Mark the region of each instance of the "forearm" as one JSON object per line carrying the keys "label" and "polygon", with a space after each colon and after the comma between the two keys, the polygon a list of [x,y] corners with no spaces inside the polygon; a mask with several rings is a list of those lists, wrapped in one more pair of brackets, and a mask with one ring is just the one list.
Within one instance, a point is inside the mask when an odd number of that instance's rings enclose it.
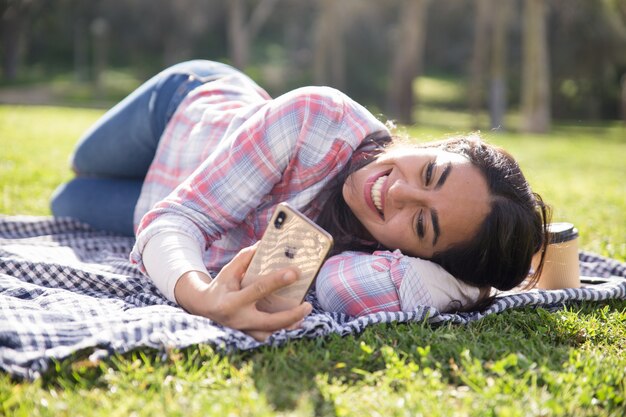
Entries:
{"label": "forearm", "polygon": [[187,271],[177,281],[174,289],[177,302],[180,306],[188,312],[195,315],[207,316],[207,309],[205,305],[208,293],[212,290],[210,286],[212,279],[208,274],[197,271]]}

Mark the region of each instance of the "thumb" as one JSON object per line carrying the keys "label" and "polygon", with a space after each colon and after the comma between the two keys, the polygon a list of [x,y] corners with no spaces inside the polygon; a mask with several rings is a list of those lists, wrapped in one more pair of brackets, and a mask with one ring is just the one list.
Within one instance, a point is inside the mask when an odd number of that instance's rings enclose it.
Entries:
{"label": "thumb", "polygon": [[256,251],[258,244],[256,244],[245,248],[238,252],[232,260],[225,265],[221,270],[227,272],[221,275],[227,276],[238,277],[240,280],[246,271]]}

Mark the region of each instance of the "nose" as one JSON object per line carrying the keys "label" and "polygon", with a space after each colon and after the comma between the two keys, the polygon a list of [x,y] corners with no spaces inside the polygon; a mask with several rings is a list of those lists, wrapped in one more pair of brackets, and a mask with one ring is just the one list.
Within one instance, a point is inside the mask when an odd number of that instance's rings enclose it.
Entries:
{"label": "nose", "polygon": [[390,186],[387,193],[387,197],[393,208],[400,209],[411,205],[420,206],[425,206],[429,204],[430,198],[428,191],[414,185],[409,184],[400,180],[399,180]]}

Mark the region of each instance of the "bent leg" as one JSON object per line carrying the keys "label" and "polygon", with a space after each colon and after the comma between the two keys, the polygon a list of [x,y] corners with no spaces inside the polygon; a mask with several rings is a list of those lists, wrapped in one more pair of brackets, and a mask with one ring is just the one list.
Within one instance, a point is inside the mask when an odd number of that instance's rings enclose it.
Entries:
{"label": "bent leg", "polygon": [[237,71],[228,65],[204,60],[195,60],[178,64],[163,71],[149,80],[111,109],[86,132],[80,140],[72,158],[72,167],[78,176],[130,178],[143,179],[154,157],[159,140],[167,123],[180,103],[189,91],[206,82]]}
{"label": "bent leg", "polygon": [[129,236],[134,236],[133,221],[133,215],[135,206],[140,194],[142,184],[142,180],[123,179],[77,178],[57,188],[51,200],[51,208],[55,217],[71,217],[88,224],[94,228],[113,232]]}
{"label": "bent leg", "polygon": [[143,180],[154,157],[162,133],[179,104],[192,89],[206,82],[237,72],[234,68],[224,64],[203,60],[194,60],[175,65],[156,75],[107,112],[80,140],[72,158],[72,166],[78,177],[56,190],[51,202],[51,208],[54,215],[72,217],[87,223],[96,228],[132,236],[134,209],[139,197]]}

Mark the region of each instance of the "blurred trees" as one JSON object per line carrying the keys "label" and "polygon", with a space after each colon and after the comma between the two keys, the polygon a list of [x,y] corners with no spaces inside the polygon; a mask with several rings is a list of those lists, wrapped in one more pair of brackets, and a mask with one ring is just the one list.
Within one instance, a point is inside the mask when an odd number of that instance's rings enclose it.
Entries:
{"label": "blurred trees", "polygon": [[522,93],[521,103],[522,119],[521,127],[523,131],[529,132],[544,133],[549,130],[551,118],[550,107],[549,56],[548,50],[546,20],[547,15],[546,6],[546,0],[524,0],[523,24]]}
{"label": "blurred trees", "polygon": [[[96,81],[103,68],[131,68],[141,80],[168,65],[185,59],[202,58],[225,61],[242,68],[275,95],[304,84],[327,84],[341,89],[370,108],[403,122],[416,121],[415,105],[418,98],[413,82],[421,74],[466,81],[466,100],[446,104],[471,111],[476,128],[503,127],[506,108],[519,109],[523,114],[524,126],[531,131],[549,129],[550,118],[615,119],[621,116],[626,86],[626,0],[391,0],[384,2],[373,0],[89,0],[0,0],[2,83],[48,79],[59,74],[74,73],[74,79]],[[481,115],[490,110],[490,126],[481,126]]]}
{"label": "blurred trees", "polygon": [[490,70],[489,101],[489,110],[491,125],[491,129],[505,129],[504,117],[507,109],[507,89],[506,85],[507,75],[507,68],[508,30],[511,11],[512,0],[492,0],[493,12],[493,30],[491,46],[492,50]]}
{"label": "blurred trees", "polygon": [[33,2],[30,0],[2,0],[0,11],[1,22],[0,31],[0,38],[2,41],[2,70],[3,78],[9,80],[13,80],[17,77],[17,73],[20,61],[24,38],[29,23],[30,11]]}
{"label": "blurred trees", "polygon": [[314,31],[313,82],[316,84],[328,84],[340,89],[345,89],[346,66],[345,45],[344,32],[350,24],[347,18],[346,3],[334,0],[318,0],[318,11]]}
{"label": "blurred trees", "polygon": [[427,11],[429,0],[402,0],[399,12],[398,27],[394,44],[389,92],[389,103],[388,110],[399,122],[409,124],[414,121],[413,111],[416,101],[416,94],[413,87],[414,80],[419,76],[423,65],[423,56],[426,33]]}
{"label": "blurred trees", "polygon": [[[229,22],[228,26],[229,55],[234,66],[241,69],[245,69],[248,65],[250,57],[250,42],[257,36],[259,31],[271,15],[277,3],[277,0],[261,0],[258,4],[254,5],[249,17],[247,15],[248,2],[244,0],[228,0],[228,7]],[[186,10],[193,10],[187,6]]]}
{"label": "blurred trees", "polygon": [[508,24],[513,0],[475,0],[473,44],[469,71],[468,94],[469,110],[472,117],[472,126],[478,130],[481,126],[481,114],[485,106],[485,100],[489,111],[491,129],[505,130],[504,118],[507,107],[507,92],[506,77],[508,42]]}
{"label": "blurred trees", "polygon": [[474,23],[472,54],[469,71],[470,71],[468,89],[469,110],[473,119],[473,128],[480,128],[480,119],[479,115],[483,107],[484,99],[484,87],[486,76],[486,61],[488,50],[488,39],[490,22],[490,18],[492,7],[497,7],[497,3],[490,0],[475,0]]}
{"label": "blurred trees", "polygon": [[620,78],[626,71],[626,39],[623,28],[626,21],[626,0],[552,0],[552,10],[559,12],[548,16],[550,45],[553,53],[551,60],[552,94],[552,111],[556,118],[573,117],[592,119],[609,118],[617,118],[619,114],[618,98],[619,90],[615,88]]}

